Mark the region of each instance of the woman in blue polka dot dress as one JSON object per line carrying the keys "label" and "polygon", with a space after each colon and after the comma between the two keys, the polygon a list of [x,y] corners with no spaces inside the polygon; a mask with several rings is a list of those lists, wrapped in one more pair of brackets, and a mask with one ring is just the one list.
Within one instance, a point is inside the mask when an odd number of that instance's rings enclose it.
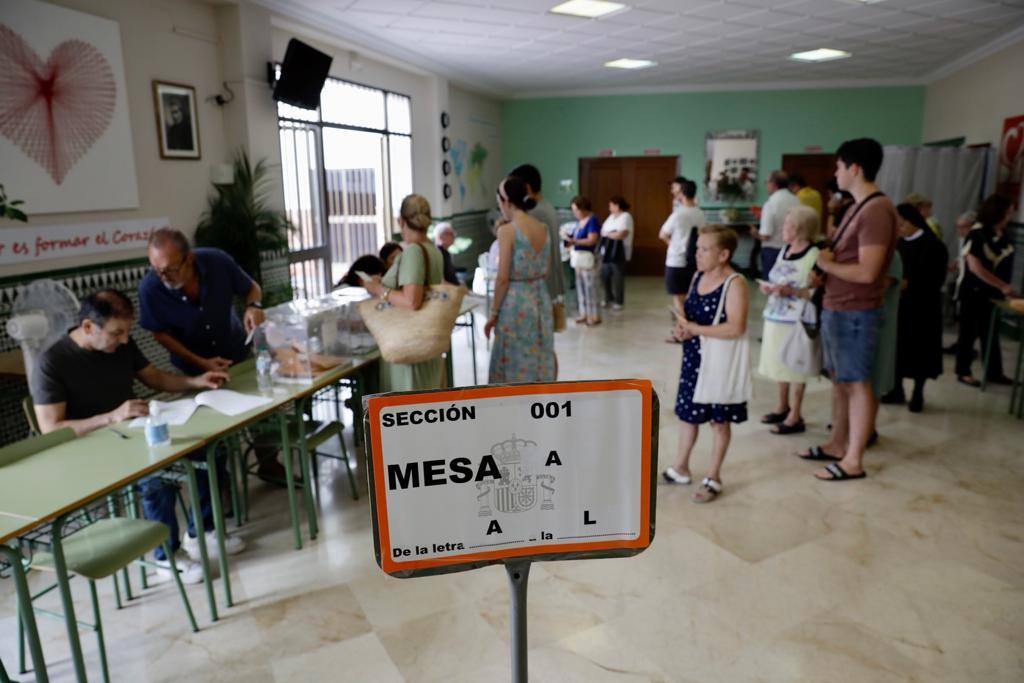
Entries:
{"label": "woman in blue polka dot dress", "polygon": [[[696,258],[697,271],[684,304],[685,320],[677,321],[676,336],[683,340],[683,358],[675,411],[680,420],[677,463],[661,473],[666,482],[674,484],[691,484],[689,459],[698,435],[699,425],[710,421],[713,434],[712,463],[693,499],[697,503],[711,502],[722,492],[721,468],[731,437],[731,423],[741,423],[747,420],[747,403],[721,404],[702,404],[692,402],[701,362],[701,336],[732,339],[745,336],[749,295],[746,281],[742,276],[733,278],[726,288],[726,280],[736,272],[729,263],[737,247],[737,235],[726,226],[708,225],[700,230]],[[718,325],[712,325],[723,290],[726,297]]]}

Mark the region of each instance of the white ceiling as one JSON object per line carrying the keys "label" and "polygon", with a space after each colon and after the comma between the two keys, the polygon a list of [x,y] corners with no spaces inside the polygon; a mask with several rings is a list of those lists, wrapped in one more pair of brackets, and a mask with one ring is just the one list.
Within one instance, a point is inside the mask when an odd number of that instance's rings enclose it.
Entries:
{"label": "white ceiling", "polygon": [[[531,94],[726,86],[743,84],[892,82],[919,80],[966,56],[1024,29],[1024,0],[884,0],[869,5],[855,0],[619,0],[631,8],[597,20],[551,15],[548,10],[562,0],[271,0],[275,8],[361,43],[381,53],[422,58],[425,68],[439,67],[444,75],[508,97]],[[786,58],[793,52],[821,47],[842,49],[854,54],[848,59],[817,64],[796,63]],[[603,62],[622,57],[657,60],[655,68],[632,71],[605,68]]]}

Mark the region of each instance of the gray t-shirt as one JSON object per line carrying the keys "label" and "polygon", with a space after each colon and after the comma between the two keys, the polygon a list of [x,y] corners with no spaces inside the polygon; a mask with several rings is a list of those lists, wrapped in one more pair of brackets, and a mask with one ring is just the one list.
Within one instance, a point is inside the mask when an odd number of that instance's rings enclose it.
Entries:
{"label": "gray t-shirt", "polygon": [[565,289],[561,264],[560,241],[557,211],[549,201],[542,199],[537,204],[528,214],[548,226],[548,242],[550,253],[550,259],[546,278],[549,294],[553,299],[564,294]]}
{"label": "gray t-shirt", "polygon": [[65,419],[83,419],[113,410],[125,401],[134,397],[133,384],[136,373],[151,364],[131,339],[111,353],[83,349],[69,335],[65,335],[46,350],[38,357],[29,382],[33,402],[38,405],[66,403]]}

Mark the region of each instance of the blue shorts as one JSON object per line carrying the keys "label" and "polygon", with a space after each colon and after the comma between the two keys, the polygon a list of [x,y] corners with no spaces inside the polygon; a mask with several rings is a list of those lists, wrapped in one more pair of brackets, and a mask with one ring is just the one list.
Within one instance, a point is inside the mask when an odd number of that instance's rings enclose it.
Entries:
{"label": "blue shorts", "polygon": [[834,380],[839,383],[866,382],[871,381],[883,312],[883,306],[871,309],[848,311],[834,311],[826,309],[822,310],[821,329],[821,336],[824,365]]}

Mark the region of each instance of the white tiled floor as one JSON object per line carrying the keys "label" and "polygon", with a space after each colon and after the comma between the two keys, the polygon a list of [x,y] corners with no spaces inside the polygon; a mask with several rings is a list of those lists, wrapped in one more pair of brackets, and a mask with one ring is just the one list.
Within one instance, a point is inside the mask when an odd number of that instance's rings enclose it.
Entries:
{"label": "white tiled floor", "polygon": [[[693,505],[690,487],[658,487],[657,535],[650,550],[634,558],[536,564],[530,578],[530,680],[545,682],[595,681],[1024,681],[1024,423],[1007,416],[1008,391],[1000,386],[984,393],[956,384],[950,371],[928,389],[925,413],[912,415],[903,407],[883,406],[879,421],[880,441],[867,458],[868,480],[839,484],[817,483],[792,453],[826,435],[828,388],[823,382],[808,388],[808,435],[773,437],[756,421],[774,398],[774,387],[758,379],[749,422],[737,427],[723,473],[727,493],[711,505]],[[115,681],[500,681],[509,679],[505,573],[498,567],[439,577],[405,580],[388,578],[375,565],[366,497],[352,501],[339,462],[321,461],[322,537],[293,551],[284,492],[254,481],[253,520],[240,531],[250,548],[231,563],[236,605],[211,625],[201,585],[189,590],[202,630],[190,634],[174,590],[166,583],[150,589],[118,613],[105,581],[103,598],[112,676]],[[676,420],[672,412],[679,367],[679,347],[662,343],[668,316],[658,279],[630,279],[625,311],[607,314],[600,328],[573,328],[556,337],[563,378],[652,377],[662,402],[660,450],[663,465],[675,456]],[[62,622],[39,620],[52,681],[73,680]],[[0,655],[12,674],[17,666],[11,582],[0,581]],[[456,349],[456,380],[469,384],[468,349]],[[95,639],[83,634],[90,674],[98,679]],[[694,457],[696,472],[706,463],[710,438],[703,434]],[[86,591],[77,586],[81,615],[87,614]],[[486,352],[480,343],[481,378],[486,377]],[[56,596],[46,596],[42,604],[57,608]]]}

